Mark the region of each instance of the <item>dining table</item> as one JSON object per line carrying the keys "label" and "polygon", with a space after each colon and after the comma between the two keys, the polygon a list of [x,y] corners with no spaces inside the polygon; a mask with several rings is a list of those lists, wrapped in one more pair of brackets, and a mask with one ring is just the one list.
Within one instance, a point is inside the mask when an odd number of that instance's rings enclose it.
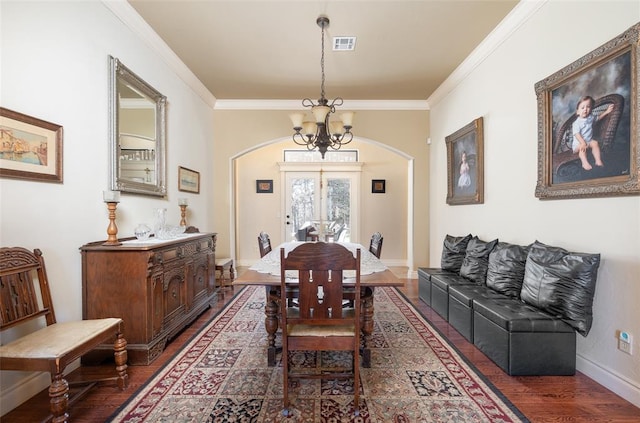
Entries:
{"label": "dining table", "polygon": [[[265,286],[267,293],[265,305],[265,325],[268,341],[267,353],[268,357],[268,366],[273,367],[276,361],[276,354],[281,349],[275,345],[276,335],[279,326],[280,294],[281,280],[280,253],[281,249],[285,249],[285,256],[293,249],[302,244],[303,242],[294,241],[281,244],[263,257],[248,269],[243,271],[231,284],[236,285],[254,285]],[[356,254],[358,248],[361,252],[360,280],[361,286],[361,329],[363,337],[362,360],[363,367],[370,367],[371,358],[370,347],[374,324],[373,320],[374,312],[374,291],[376,287],[396,287],[403,286],[403,282],[376,257],[360,244],[348,242],[338,242]],[[349,285],[355,283],[355,271],[345,271],[343,284],[347,290]],[[292,275],[285,274],[287,287],[295,288],[299,281]]]}

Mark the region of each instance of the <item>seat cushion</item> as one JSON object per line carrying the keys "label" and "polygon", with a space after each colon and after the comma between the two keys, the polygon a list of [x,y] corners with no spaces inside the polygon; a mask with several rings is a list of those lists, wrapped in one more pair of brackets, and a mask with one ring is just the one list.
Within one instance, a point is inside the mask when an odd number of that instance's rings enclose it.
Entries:
{"label": "seat cushion", "polygon": [[45,327],[37,331],[21,337],[5,345],[0,346],[0,358],[15,358],[48,359],[60,358],[97,336],[102,335],[106,337],[115,335],[122,320],[118,318],[97,319],[57,323]]}
{"label": "seat cushion", "polygon": [[432,285],[434,285],[444,290],[444,291],[448,291],[448,286],[456,284],[473,284],[473,282],[455,273],[450,272],[448,273],[436,274],[432,275],[431,280]]}
{"label": "seat cushion", "polygon": [[573,328],[559,318],[551,315],[515,299],[498,298],[476,298],[473,304],[474,313],[478,313],[505,330],[509,332],[573,332]]}
{"label": "seat cushion", "polygon": [[556,316],[560,317],[576,329],[581,335],[587,336],[592,324],[592,305],[600,259],[600,254],[594,254],[570,252],[561,248],[546,245],[537,241],[530,248],[525,267],[524,281],[521,292],[521,299],[525,302]]}
{"label": "seat cushion", "polygon": [[464,305],[470,308],[473,306],[473,300],[480,298],[505,298],[505,296],[483,285],[466,284],[464,285],[453,285],[449,286],[449,296],[457,300]]}

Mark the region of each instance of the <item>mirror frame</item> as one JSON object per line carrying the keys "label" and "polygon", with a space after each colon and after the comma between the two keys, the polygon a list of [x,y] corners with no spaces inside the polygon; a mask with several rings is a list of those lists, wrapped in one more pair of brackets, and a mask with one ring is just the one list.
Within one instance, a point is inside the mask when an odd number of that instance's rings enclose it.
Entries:
{"label": "mirror frame", "polygon": [[[110,67],[109,82],[110,96],[109,107],[110,129],[110,173],[109,177],[111,190],[127,193],[157,196],[163,197],[167,195],[166,182],[166,160],[165,156],[166,146],[166,97],[159,92],[139,77],[124,65],[116,58],[109,56]],[[155,111],[156,147],[154,164],[156,177],[154,183],[146,183],[123,179],[121,175],[121,165],[120,161],[121,151],[119,139],[120,131],[120,112],[117,81],[124,81],[148,97],[155,105]]]}

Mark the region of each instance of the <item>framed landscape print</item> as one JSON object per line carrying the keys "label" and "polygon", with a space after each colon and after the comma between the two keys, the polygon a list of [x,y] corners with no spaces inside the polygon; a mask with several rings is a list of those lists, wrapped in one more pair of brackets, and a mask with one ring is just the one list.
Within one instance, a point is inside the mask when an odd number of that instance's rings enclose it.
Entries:
{"label": "framed landscape print", "polygon": [[178,173],[178,187],[179,191],[195,193],[199,194],[200,190],[200,173],[196,171],[179,166]]}
{"label": "framed landscape print", "polygon": [[538,107],[538,177],[535,196],[542,199],[585,198],[640,194],[640,183],[638,173],[640,168],[638,135],[640,131],[638,117],[639,101],[637,84],[640,78],[638,51],[640,24],[636,24],[624,33],[541,81],[535,85]]}
{"label": "framed landscape print", "polygon": [[0,177],[59,183],[63,183],[63,175],[62,171],[63,155],[62,147],[63,139],[63,130],[62,126],[48,122],[7,109],[0,107]]}
{"label": "framed landscape print", "polygon": [[450,205],[479,204],[484,203],[483,126],[483,119],[481,116],[445,138],[447,149],[447,184],[448,188],[446,202]]}

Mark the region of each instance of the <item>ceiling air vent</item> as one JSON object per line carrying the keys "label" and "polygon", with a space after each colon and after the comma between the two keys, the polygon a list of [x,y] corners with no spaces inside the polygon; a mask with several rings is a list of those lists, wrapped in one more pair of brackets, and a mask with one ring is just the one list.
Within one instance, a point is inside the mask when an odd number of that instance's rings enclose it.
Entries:
{"label": "ceiling air vent", "polygon": [[356,37],[352,36],[347,37],[347,36],[341,37],[333,37],[333,51],[352,51],[355,49]]}

